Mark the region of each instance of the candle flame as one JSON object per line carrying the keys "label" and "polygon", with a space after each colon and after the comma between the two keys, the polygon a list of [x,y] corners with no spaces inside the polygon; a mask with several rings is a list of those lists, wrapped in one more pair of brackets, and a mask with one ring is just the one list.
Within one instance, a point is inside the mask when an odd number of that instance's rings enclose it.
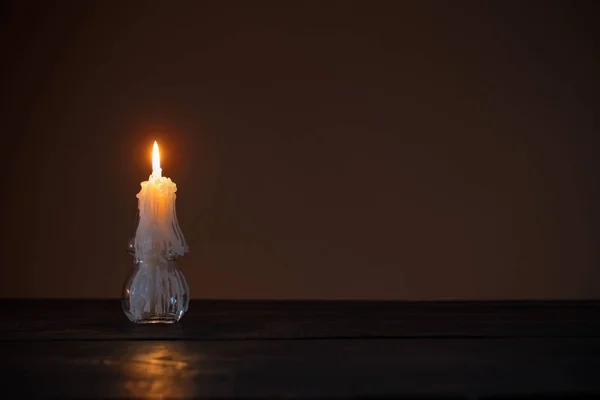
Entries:
{"label": "candle flame", "polygon": [[160,155],[158,145],[156,141],[155,140],[153,148],[152,161],[152,166],[153,170],[161,169],[160,168]]}

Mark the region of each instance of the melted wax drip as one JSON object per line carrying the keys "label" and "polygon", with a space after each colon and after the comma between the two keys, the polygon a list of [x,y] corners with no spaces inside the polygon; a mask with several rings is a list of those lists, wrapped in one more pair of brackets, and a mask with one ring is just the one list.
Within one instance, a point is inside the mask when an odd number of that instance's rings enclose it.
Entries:
{"label": "melted wax drip", "polygon": [[185,296],[187,296],[188,289],[187,284],[180,271],[175,268],[169,268],[165,265],[161,266],[147,267],[141,267],[134,278],[131,288],[134,292],[131,296],[129,312],[133,315],[136,320],[142,320],[146,312],[153,315],[170,314],[178,314],[182,311],[188,311],[182,308],[186,302]]}
{"label": "melted wax drip", "polygon": [[135,257],[139,264],[139,270],[133,280],[131,287],[130,313],[141,320],[144,313],[160,314],[165,313],[178,313],[181,306],[183,297],[187,295],[187,286],[179,270],[168,268],[168,258],[182,255],[189,250],[177,220],[175,206],[177,188],[170,178],[150,176],[149,181],[143,182],[141,191],[137,194],[140,219],[138,225],[134,242]]}
{"label": "melted wax drip", "polygon": [[141,191],[137,194],[140,219],[135,236],[135,256],[138,261],[145,261],[155,259],[163,261],[170,255],[180,256],[189,250],[177,220],[175,206],[177,188],[170,178],[150,176],[149,181],[143,182]]}

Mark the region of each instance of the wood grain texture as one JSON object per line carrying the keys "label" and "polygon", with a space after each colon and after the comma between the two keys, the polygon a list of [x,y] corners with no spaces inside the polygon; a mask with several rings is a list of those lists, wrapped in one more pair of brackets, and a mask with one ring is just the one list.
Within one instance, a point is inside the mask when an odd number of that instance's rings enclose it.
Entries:
{"label": "wood grain texture", "polygon": [[0,304],[5,317],[0,323],[0,378],[4,387],[18,387],[20,396],[71,398],[322,398],[374,397],[395,398],[575,398],[600,396],[600,302],[489,302],[465,303],[343,302],[266,302],[193,301],[182,323],[169,326],[139,326],[130,324],[121,311],[117,300],[1,300]]}

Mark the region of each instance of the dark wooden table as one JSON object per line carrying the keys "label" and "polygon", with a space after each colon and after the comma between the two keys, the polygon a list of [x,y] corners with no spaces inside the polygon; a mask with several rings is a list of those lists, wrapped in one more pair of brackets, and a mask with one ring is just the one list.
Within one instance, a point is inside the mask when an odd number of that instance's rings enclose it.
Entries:
{"label": "dark wooden table", "polygon": [[0,322],[0,378],[4,395],[12,388],[19,397],[92,398],[256,398],[275,397],[298,398],[346,398],[351,397],[492,399],[515,398],[600,398],[600,302],[328,302],[194,301],[181,323],[167,326],[130,324],[122,313],[119,300],[0,300],[2,315]]}

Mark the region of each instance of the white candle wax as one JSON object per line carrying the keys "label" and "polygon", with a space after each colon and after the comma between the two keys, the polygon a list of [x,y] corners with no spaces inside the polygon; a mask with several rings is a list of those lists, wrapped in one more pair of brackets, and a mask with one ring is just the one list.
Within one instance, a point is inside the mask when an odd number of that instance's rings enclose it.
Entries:
{"label": "white candle wax", "polygon": [[164,261],[169,255],[176,256],[182,255],[189,250],[177,221],[175,205],[177,186],[170,178],[162,177],[157,143],[155,141],[153,155],[153,171],[148,180],[141,183],[141,191],[137,194],[139,214],[139,222],[136,233],[135,242],[135,255],[138,260],[147,263],[157,260]]}
{"label": "white candle wax", "polygon": [[142,319],[143,314],[153,311],[157,314],[164,312],[169,307],[170,295],[180,299],[186,290],[177,274],[169,273],[168,258],[180,256],[188,251],[188,247],[177,220],[175,205],[177,186],[169,177],[162,177],[157,143],[155,141],[153,155],[153,171],[148,180],[141,183],[141,191],[137,194],[139,214],[139,221],[134,242],[135,257],[138,262],[139,270],[133,280],[131,287],[138,295],[133,297],[129,312],[138,319]]}

